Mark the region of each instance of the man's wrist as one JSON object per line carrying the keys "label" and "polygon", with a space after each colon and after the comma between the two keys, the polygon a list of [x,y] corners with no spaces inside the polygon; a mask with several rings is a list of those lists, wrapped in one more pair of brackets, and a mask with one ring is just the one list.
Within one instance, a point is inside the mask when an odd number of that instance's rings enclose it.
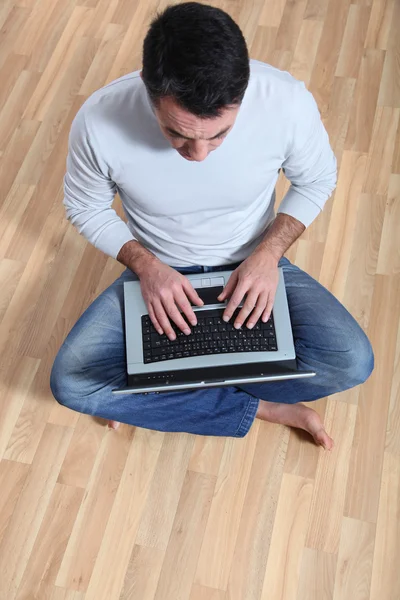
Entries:
{"label": "man's wrist", "polygon": [[266,239],[258,245],[254,251],[254,254],[259,255],[265,264],[272,267],[277,267],[280,259],[283,258],[281,254],[276,252],[276,249],[270,247]]}
{"label": "man's wrist", "polygon": [[156,256],[146,249],[140,243],[135,240],[131,240],[124,244],[117,255],[116,259],[138,275],[139,278],[149,267],[150,265],[159,260]]}
{"label": "man's wrist", "polygon": [[267,228],[265,236],[256,249],[264,256],[264,260],[268,260],[272,264],[278,265],[279,261],[288,249],[305,230],[305,225],[293,217],[279,212],[276,217]]}

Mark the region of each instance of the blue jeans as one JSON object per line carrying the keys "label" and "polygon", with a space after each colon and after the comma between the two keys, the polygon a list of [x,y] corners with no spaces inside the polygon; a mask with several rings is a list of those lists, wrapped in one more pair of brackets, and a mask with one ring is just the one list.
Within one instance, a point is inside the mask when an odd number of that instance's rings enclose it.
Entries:
{"label": "blue jeans", "polygon": [[[309,378],[174,392],[124,395],[112,395],[111,390],[126,384],[126,358],[123,325],[123,281],[138,279],[129,268],[92,303],[75,324],[62,345],[53,364],[50,380],[52,393],[58,402],[76,411],[153,430],[222,436],[243,437],[248,433],[256,415],[260,398],[271,402],[292,403],[312,401],[348,389],[365,381],[372,372],[374,364],[373,352],[368,338],[352,316],[332,294],[309,275],[283,258],[279,264],[283,269],[299,369],[311,369],[317,372],[316,377]],[[234,268],[238,265],[215,267],[196,266],[176,269],[183,273],[198,273]]]}

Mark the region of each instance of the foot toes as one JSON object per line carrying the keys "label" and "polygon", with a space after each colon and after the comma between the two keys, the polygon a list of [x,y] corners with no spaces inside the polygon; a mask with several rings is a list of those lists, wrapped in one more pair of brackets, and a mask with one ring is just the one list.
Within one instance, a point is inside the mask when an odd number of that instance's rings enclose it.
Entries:
{"label": "foot toes", "polygon": [[327,450],[331,450],[333,447],[334,443],[332,439],[322,427],[318,432],[314,433],[313,436],[316,442],[322,446]]}

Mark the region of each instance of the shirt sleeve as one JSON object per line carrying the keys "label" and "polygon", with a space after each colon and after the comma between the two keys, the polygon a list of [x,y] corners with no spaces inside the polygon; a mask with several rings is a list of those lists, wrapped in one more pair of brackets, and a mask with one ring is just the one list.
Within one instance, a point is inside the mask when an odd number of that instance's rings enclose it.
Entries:
{"label": "shirt sleeve", "polygon": [[292,116],[293,120],[292,134],[286,158],[282,165],[285,176],[291,181],[291,186],[282,201],[277,212],[287,214],[294,217],[308,227],[323,209],[324,205],[336,187],[337,177],[337,162],[329,142],[329,138],[321,119],[318,107],[312,95],[305,87],[304,83],[300,82],[293,104]]}
{"label": "shirt sleeve", "polygon": [[120,250],[125,243],[135,239],[127,225],[111,207],[118,188],[108,175],[108,167],[99,151],[95,151],[96,145],[94,137],[88,128],[82,108],[77,114],[72,124],[69,136],[67,163],[67,169],[64,179],[64,203],[67,218],[90,243],[111,257],[116,258]]}

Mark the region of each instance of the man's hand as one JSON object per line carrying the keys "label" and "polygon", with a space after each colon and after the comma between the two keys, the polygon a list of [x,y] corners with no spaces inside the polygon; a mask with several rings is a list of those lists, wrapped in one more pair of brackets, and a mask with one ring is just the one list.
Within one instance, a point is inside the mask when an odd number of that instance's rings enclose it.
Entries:
{"label": "man's hand", "polygon": [[191,331],[178,308],[180,308],[191,324],[196,326],[197,320],[188,298],[196,305],[203,306],[203,302],[187,278],[171,267],[158,260],[150,262],[146,269],[142,270],[139,276],[142,294],[152,322],[159,334],[165,333],[172,340],[176,338],[169,319],[173,321],[185,334],[189,335]]}
{"label": "man's hand", "polygon": [[279,278],[278,265],[276,259],[262,251],[256,250],[233,271],[226,286],[218,298],[221,302],[230,296],[228,304],[224,312],[223,319],[228,321],[246,294],[246,299],[234,323],[235,328],[240,328],[250,313],[251,315],[246,325],[251,329],[262,316],[263,323],[269,320],[274,301]]}
{"label": "man's hand", "polygon": [[254,251],[232,274],[224,290],[217,299],[222,301],[230,296],[230,300],[224,312],[224,319],[229,320],[246,293],[246,300],[235,321],[234,326],[240,328],[249,314],[251,315],[246,325],[250,328],[254,326],[260,317],[265,322],[269,319],[274,301],[279,278],[278,264],[279,260],[305,229],[304,224],[289,215],[280,212],[268,227],[264,238]]}
{"label": "man's hand", "polygon": [[203,306],[203,302],[187,278],[171,267],[163,263],[153,254],[146,249],[136,240],[131,240],[124,244],[117,256],[117,260],[129,268],[138,275],[140,282],[142,295],[146,304],[152,323],[160,335],[164,333],[172,340],[176,338],[170,322],[169,317],[188,336],[191,332],[179,309],[181,309],[190,323],[196,326],[197,320],[188,298],[196,305]]}

